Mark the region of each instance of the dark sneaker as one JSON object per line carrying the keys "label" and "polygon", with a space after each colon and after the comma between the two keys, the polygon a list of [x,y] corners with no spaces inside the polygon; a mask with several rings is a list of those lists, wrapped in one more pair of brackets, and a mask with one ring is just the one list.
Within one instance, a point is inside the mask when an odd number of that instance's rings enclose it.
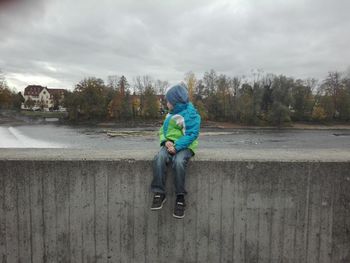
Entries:
{"label": "dark sneaker", "polygon": [[165,203],[166,199],[165,194],[158,194],[158,193],[154,195],[152,204],[151,209],[152,210],[158,210],[162,208],[164,203]]}
{"label": "dark sneaker", "polygon": [[173,215],[174,217],[179,219],[184,218],[185,214],[184,211],[185,213],[185,209],[186,203],[185,205],[185,201],[182,197],[182,199],[177,199],[175,204],[174,211]]}

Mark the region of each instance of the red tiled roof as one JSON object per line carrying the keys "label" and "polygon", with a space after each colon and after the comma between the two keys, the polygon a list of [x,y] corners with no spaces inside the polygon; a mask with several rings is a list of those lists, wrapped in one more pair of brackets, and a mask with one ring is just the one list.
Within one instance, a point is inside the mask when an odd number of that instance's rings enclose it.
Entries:
{"label": "red tiled roof", "polygon": [[52,91],[53,93],[58,92],[63,92],[66,90],[64,89],[50,89],[52,88],[48,89],[48,90],[51,94]]}
{"label": "red tiled roof", "polygon": [[26,87],[24,91],[24,95],[38,96],[40,93],[45,87],[38,85],[30,85]]}
{"label": "red tiled roof", "polygon": [[24,91],[24,95],[39,96],[40,92],[45,88],[47,89],[50,94],[51,95],[55,94],[59,94],[59,95],[65,91],[65,89],[49,89],[49,88],[38,85],[30,85],[26,87]]}
{"label": "red tiled roof", "polygon": [[51,89],[47,89],[51,96],[51,98],[54,94],[61,95],[64,93],[65,89],[53,89],[49,88]]}

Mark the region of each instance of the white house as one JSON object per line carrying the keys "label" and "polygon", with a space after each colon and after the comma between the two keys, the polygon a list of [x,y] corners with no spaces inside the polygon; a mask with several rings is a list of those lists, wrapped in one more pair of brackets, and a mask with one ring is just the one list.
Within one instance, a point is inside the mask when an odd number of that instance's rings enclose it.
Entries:
{"label": "white house", "polygon": [[45,109],[49,109],[53,107],[55,102],[54,99],[55,96],[60,102],[64,97],[64,95],[65,89],[49,89],[49,88],[38,85],[30,85],[25,88],[24,93],[24,97],[25,101],[22,105],[22,109],[28,109],[27,104],[28,106],[28,100],[32,100],[34,105],[32,106]]}

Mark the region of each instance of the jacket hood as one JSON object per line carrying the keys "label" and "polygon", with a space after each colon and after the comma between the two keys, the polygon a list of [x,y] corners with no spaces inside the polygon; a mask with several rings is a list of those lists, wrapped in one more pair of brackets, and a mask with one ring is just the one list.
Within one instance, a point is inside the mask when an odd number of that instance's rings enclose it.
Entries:
{"label": "jacket hood", "polygon": [[165,96],[167,101],[171,103],[174,107],[179,103],[185,104],[189,102],[189,98],[188,91],[186,85],[181,83],[182,84],[177,84],[172,86],[167,89]]}

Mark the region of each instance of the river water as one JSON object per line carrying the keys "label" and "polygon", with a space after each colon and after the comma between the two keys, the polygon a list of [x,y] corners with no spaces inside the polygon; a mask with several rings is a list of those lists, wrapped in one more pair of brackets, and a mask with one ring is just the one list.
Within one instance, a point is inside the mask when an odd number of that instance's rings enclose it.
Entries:
{"label": "river water", "polygon": [[[50,148],[115,149],[127,150],[128,149],[156,149],[159,147],[157,134],[157,127],[151,128],[116,129],[93,127],[76,127],[51,124],[39,124],[37,125],[24,125],[16,126],[4,125],[0,126],[0,148]],[[199,148],[204,149],[232,148],[241,149],[287,148],[296,149],[326,149],[330,148],[345,149],[350,149],[350,130],[291,130],[259,129],[255,130],[249,129],[212,129],[209,128],[201,130],[199,141]]]}

